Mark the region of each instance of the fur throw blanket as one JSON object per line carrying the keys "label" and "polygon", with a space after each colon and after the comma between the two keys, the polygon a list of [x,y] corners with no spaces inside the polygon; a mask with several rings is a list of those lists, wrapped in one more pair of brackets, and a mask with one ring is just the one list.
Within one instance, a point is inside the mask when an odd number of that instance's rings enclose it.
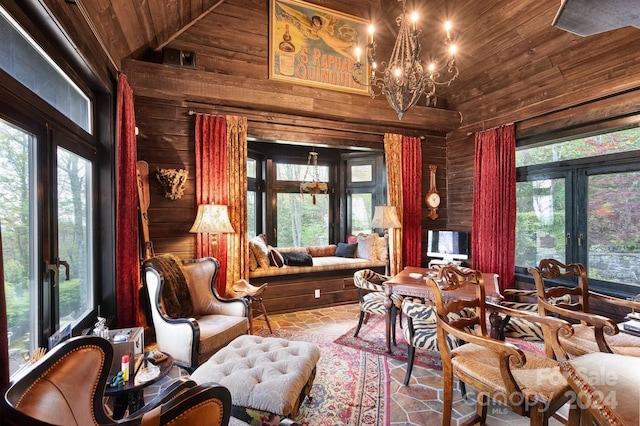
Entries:
{"label": "fur throw blanket", "polygon": [[147,260],[161,275],[164,279],[161,285],[161,297],[162,307],[169,318],[187,318],[194,317],[194,307],[185,276],[182,267],[182,261],[174,255],[168,254],[163,254]]}

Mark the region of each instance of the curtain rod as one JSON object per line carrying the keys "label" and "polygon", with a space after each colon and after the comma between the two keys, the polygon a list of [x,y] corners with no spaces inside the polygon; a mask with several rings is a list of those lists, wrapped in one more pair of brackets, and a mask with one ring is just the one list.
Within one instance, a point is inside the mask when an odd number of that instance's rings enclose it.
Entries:
{"label": "curtain rod", "polygon": [[216,117],[221,116],[219,113],[212,114],[208,113],[197,112],[189,109],[188,114],[190,116],[194,115],[199,114]]}

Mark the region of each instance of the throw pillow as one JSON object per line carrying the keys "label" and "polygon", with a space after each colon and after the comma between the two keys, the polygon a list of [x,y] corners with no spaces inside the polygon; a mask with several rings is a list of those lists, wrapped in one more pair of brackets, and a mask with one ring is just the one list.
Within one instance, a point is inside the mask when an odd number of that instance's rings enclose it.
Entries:
{"label": "throw pillow", "polygon": [[293,266],[313,266],[313,259],[311,255],[303,252],[298,251],[296,252],[286,252],[282,253],[284,260],[286,265]]}
{"label": "throw pillow", "polygon": [[358,243],[349,244],[340,242],[339,244],[338,242],[337,248],[335,254],[338,257],[353,258],[355,255],[356,250],[358,245]]}
{"label": "throw pillow", "polygon": [[377,248],[376,246],[377,259],[381,261],[386,263],[387,262],[389,253],[387,241],[384,237],[379,237],[377,240]]}
{"label": "throw pillow", "polygon": [[322,257],[335,256],[335,253],[337,246],[333,244],[329,244],[331,245],[311,246],[307,247],[310,254],[314,257]]}
{"label": "throw pillow", "polygon": [[269,254],[269,250],[266,243],[266,240],[263,234],[261,234],[249,240],[249,246],[254,255],[255,256],[259,266],[262,268],[268,268],[270,265]]}
{"label": "throw pillow", "polygon": [[279,268],[284,266],[285,262],[283,256],[278,250],[273,247],[269,245],[268,245],[270,264],[271,266],[275,266]]}
{"label": "throw pillow", "polygon": [[377,234],[359,234],[357,237],[357,257],[370,260],[377,260],[377,240],[380,236]]}
{"label": "throw pillow", "polygon": [[258,267],[257,259],[256,258],[251,247],[250,248],[251,243],[249,243],[249,267],[250,271],[253,271],[257,269]]}

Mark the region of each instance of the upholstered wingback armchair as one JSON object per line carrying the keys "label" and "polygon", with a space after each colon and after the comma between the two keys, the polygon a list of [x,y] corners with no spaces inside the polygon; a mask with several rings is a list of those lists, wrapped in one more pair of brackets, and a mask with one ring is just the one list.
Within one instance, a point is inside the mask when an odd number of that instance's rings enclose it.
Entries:
{"label": "upholstered wingback armchair", "polygon": [[174,358],[174,362],[190,371],[192,371],[208,358],[235,338],[249,331],[249,308],[245,299],[224,299],[219,296],[215,288],[215,281],[219,268],[219,262],[213,258],[205,258],[184,262],[172,255],[166,254],[147,259],[143,265],[143,281],[149,297],[151,314],[155,331],[157,346],[160,351],[170,354]]}

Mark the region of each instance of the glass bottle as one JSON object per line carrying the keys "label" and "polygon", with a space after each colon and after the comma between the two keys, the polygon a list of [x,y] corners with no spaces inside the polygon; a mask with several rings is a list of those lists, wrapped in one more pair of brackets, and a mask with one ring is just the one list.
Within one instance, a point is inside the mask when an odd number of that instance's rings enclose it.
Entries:
{"label": "glass bottle", "polygon": [[279,68],[280,74],[289,76],[293,76],[294,72],[295,64],[295,47],[291,41],[291,36],[289,32],[289,26],[287,23],[285,26],[285,31],[283,35],[283,41],[279,45]]}

